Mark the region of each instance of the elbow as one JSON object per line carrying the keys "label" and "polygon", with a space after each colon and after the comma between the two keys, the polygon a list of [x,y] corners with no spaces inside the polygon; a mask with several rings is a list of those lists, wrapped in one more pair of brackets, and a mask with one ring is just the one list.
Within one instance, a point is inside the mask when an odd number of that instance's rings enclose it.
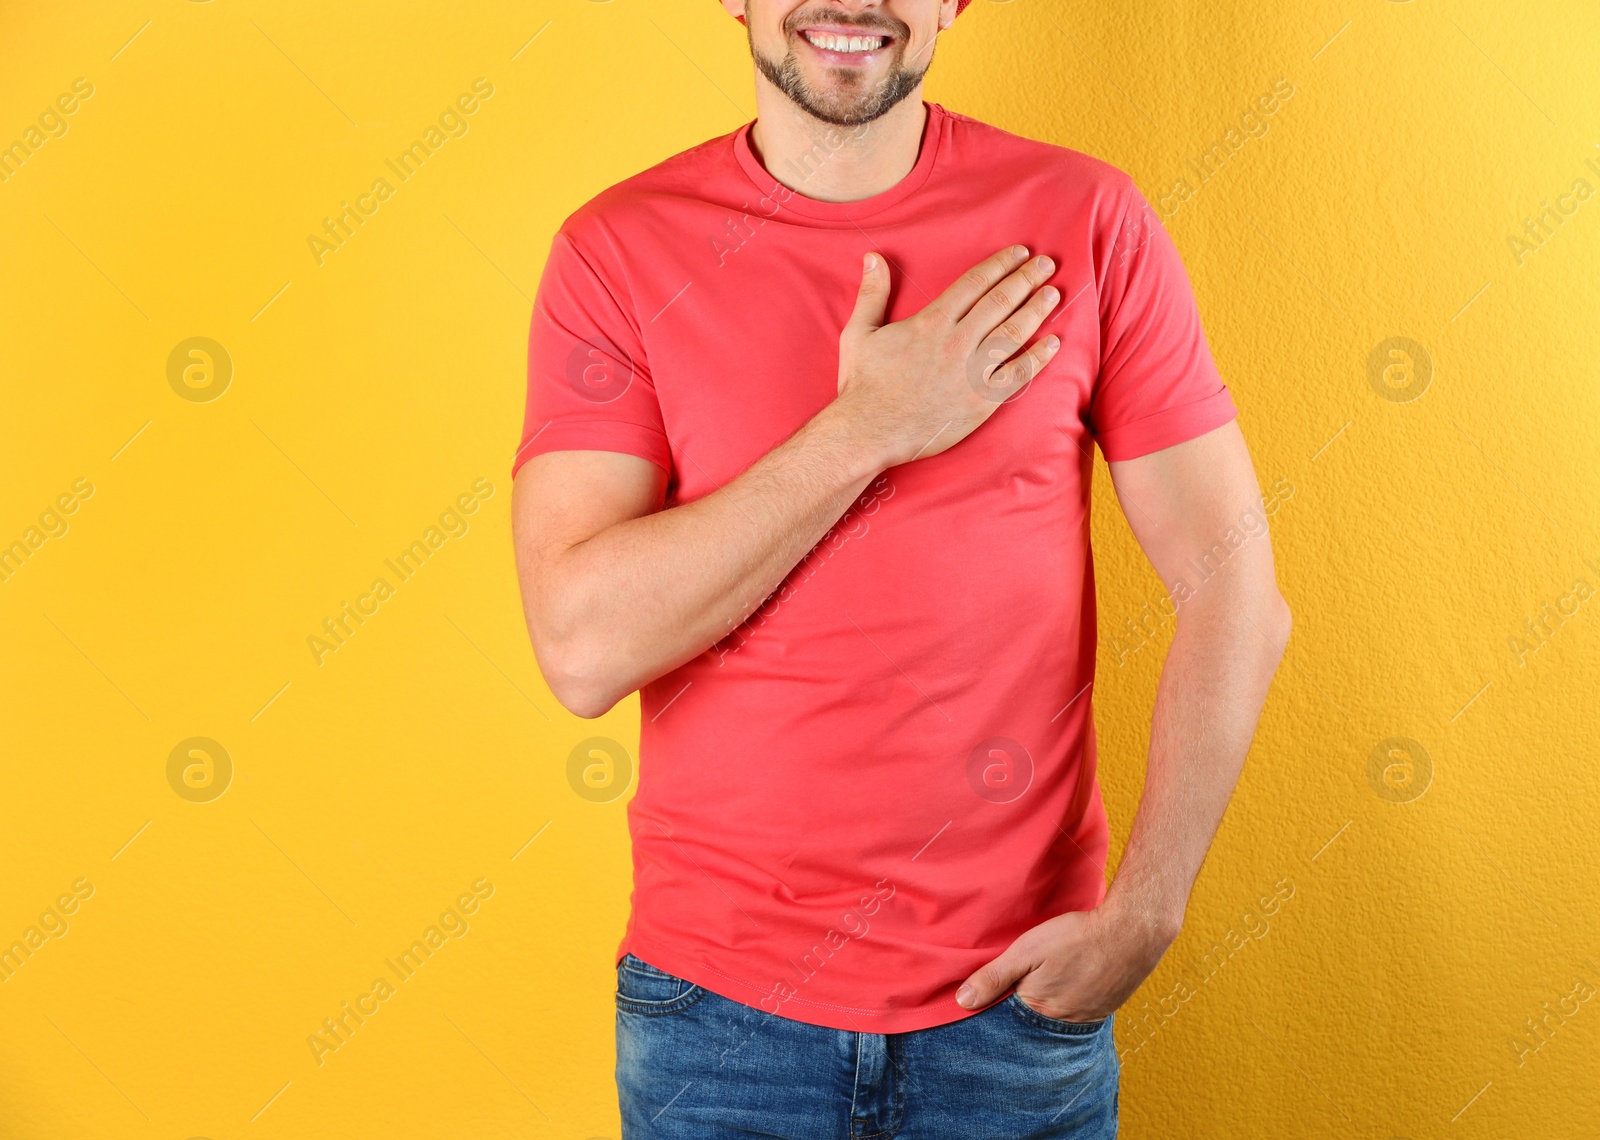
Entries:
{"label": "elbow", "polygon": [[[1180,604],[1190,611],[1196,630],[1209,630],[1214,635],[1232,638],[1254,655],[1275,665],[1283,657],[1292,628],[1292,615],[1288,604],[1270,575],[1264,574],[1248,580],[1236,580],[1226,588],[1211,592],[1203,590],[1195,597]],[[1183,627],[1183,619],[1180,615],[1179,628]]]}
{"label": "elbow", "polygon": [[591,720],[601,717],[616,705],[617,701],[596,690],[565,686],[558,688],[552,685],[552,692],[560,704],[569,712],[582,719]]}
{"label": "elbow", "polygon": [[611,710],[624,694],[617,690],[615,679],[607,675],[603,667],[604,662],[580,646],[568,642],[558,643],[542,642],[535,640],[535,656],[547,685],[555,699],[570,713],[584,719],[596,719]]}

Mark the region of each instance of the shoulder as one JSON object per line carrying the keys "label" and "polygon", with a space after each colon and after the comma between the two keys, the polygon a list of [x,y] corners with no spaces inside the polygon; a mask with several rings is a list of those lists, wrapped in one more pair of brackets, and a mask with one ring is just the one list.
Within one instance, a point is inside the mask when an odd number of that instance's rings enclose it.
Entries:
{"label": "shoulder", "polygon": [[733,131],[692,146],[606,188],[572,211],[563,221],[558,232],[586,253],[598,255],[621,239],[631,228],[658,224],[671,218],[684,202],[702,199],[707,186],[726,176],[736,161],[733,155]]}
{"label": "shoulder", "polygon": [[946,108],[941,108],[950,121],[950,141],[962,158],[990,165],[998,177],[1048,188],[1052,192],[1099,201],[1113,207],[1113,218],[1119,218],[1124,210],[1143,199],[1133,179],[1126,171],[1106,160],[1073,148],[1024,136]]}

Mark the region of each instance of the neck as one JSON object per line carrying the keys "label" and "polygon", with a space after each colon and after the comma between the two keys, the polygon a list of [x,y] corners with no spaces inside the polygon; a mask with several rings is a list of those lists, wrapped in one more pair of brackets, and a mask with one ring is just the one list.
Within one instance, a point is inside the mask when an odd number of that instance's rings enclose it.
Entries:
{"label": "neck", "polygon": [[909,174],[917,162],[927,112],[923,102],[921,84],[880,118],[855,126],[836,126],[813,117],[758,73],[757,80],[757,118],[748,135],[752,152],[774,179],[795,192],[819,201],[842,202],[857,201],[887,191]]}

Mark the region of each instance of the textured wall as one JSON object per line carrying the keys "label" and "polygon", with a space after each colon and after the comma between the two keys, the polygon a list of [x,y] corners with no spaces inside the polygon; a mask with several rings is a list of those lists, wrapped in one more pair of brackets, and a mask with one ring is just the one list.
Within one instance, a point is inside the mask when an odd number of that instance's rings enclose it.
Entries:
{"label": "textured wall", "polygon": [[[24,543],[0,582],[4,794],[0,803],[0,942],[28,948],[0,971],[0,1137],[614,1137],[609,956],[623,925],[629,877],[623,814],[629,771],[597,790],[569,777],[568,756],[592,735],[636,747],[636,700],[591,724],[564,714],[541,684],[521,625],[509,545],[507,465],[519,431],[528,309],[553,227],[598,189],[754,115],[743,32],[708,0],[364,5],[116,2],[86,12],[35,2],[0,6],[0,142],[21,141],[0,184],[1,541]],[[1600,666],[1596,284],[1600,284],[1600,16],[1581,0],[1503,5],[1480,0],[1111,3],[978,0],[941,44],[927,94],[950,108],[1118,163],[1158,206],[1189,266],[1212,344],[1256,456],[1296,630],[1241,785],[1171,954],[1120,1016],[1126,1136],[1593,1137],[1600,1108],[1595,703]],[[1119,844],[1136,803],[1150,703],[1172,622],[1111,496],[1103,492],[1095,520],[1103,638],[1097,696],[1104,786]],[[387,165],[445,115],[433,155],[405,179]],[[433,928],[437,945],[413,973],[399,955]],[[328,236],[323,220],[361,201],[371,214]],[[421,569],[389,566],[415,540]]]}

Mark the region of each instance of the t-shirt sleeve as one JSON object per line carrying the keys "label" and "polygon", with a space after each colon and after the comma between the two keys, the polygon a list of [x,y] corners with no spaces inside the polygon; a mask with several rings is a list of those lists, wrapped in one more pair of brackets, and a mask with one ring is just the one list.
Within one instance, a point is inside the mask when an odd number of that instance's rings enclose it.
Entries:
{"label": "t-shirt sleeve", "polygon": [[1191,284],[1172,239],[1138,189],[1130,186],[1126,205],[1108,253],[1100,296],[1101,350],[1100,372],[1090,400],[1089,426],[1107,461],[1130,459],[1189,440],[1225,424],[1238,413],[1221,378],[1203,332]]}
{"label": "t-shirt sleeve", "polygon": [[521,440],[513,460],[512,478],[533,455],[562,450],[604,450],[637,455],[671,472],[671,460],[661,412],[636,319],[623,284],[605,279],[564,229],[555,235],[535,298],[529,336],[526,409]]}

